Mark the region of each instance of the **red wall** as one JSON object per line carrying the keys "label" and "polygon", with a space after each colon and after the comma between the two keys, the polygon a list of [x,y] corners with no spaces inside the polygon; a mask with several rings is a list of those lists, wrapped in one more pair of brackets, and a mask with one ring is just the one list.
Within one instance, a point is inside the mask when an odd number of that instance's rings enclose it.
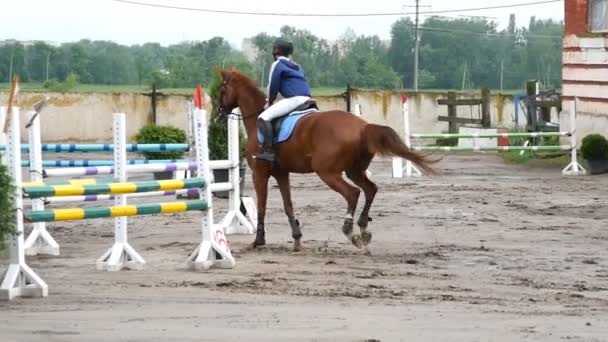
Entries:
{"label": "red wall", "polygon": [[565,5],[565,35],[574,34],[582,34],[588,32],[588,0],[565,0],[564,7]]}

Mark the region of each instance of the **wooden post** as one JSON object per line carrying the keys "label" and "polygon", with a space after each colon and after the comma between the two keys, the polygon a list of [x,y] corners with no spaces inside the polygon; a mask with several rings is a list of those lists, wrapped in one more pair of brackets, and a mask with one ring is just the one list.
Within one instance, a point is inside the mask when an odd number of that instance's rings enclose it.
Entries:
{"label": "wooden post", "polygon": [[456,97],[456,93],[454,92],[448,92],[448,101],[450,102],[448,105],[448,111],[449,129],[449,133],[458,133],[458,123],[456,122],[457,114]]}
{"label": "wooden post", "polygon": [[347,86],[345,95],[346,109],[347,112],[351,112],[351,87],[350,82]]}
{"label": "wooden post", "polygon": [[487,88],[483,88],[482,91],[482,104],[481,102],[482,110],[482,114],[481,123],[483,128],[490,128],[491,126],[490,99],[490,90]]}
{"label": "wooden post", "polygon": [[152,116],[152,120],[154,125],[157,125],[157,90],[156,85],[154,82],[152,86],[151,100]]}
{"label": "wooden post", "polygon": [[537,111],[536,101],[537,102],[536,96],[537,94],[537,81],[529,81],[526,83],[527,95],[528,96],[527,100],[527,119],[528,123],[527,125],[528,131],[534,132],[538,131],[537,115],[536,111]]}

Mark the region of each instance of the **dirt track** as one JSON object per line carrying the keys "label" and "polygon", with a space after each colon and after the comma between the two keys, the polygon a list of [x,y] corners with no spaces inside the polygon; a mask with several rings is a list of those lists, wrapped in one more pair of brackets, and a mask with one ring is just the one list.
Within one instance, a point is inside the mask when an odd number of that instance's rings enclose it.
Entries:
{"label": "dirt track", "polygon": [[[293,193],[297,215],[304,225],[304,252],[291,252],[290,234],[277,189],[272,189],[267,220],[269,246],[253,251],[246,249],[253,236],[229,236],[238,263],[235,269],[196,273],[186,269],[183,262],[199,241],[198,213],[130,218],[130,241],[148,262],[146,270],[109,273],[95,271],[94,262],[112,242],[112,219],[57,223],[50,230],[62,247],[60,257],[28,257],[28,263],[49,283],[50,295],[45,299],[21,299],[8,303],[0,302],[0,341],[233,341],[366,341],[608,341],[608,176],[564,178],[556,168],[546,169],[507,165],[493,155],[449,156],[440,165],[442,177],[391,180],[388,160],[373,163],[371,170],[380,190],[372,211],[372,256],[365,256],[353,248],[339,231],[346,204],[313,175],[292,175]],[[246,193],[252,194],[249,178]],[[226,203],[215,200],[219,208]]]}

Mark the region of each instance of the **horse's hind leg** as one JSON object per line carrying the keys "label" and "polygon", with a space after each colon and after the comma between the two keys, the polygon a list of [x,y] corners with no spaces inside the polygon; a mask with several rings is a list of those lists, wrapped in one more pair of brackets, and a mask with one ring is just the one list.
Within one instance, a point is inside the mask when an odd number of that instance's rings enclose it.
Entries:
{"label": "horse's hind leg", "polygon": [[369,220],[369,211],[370,209],[378,189],[377,185],[370,180],[369,179],[366,174],[365,169],[351,169],[346,172],[347,176],[358,186],[363,190],[365,197],[365,204],[357,223],[360,228],[362,241],[364,245],[368,245],[371,241],[372,237],[372,233],[367,230]]}
{"label": "horse's hind leg", "polygon": [[290,187],[289,176],[289,172],[281,172],[275,175],[280,191],[283,201],[284,210],[290,224],[292,232],[292,236],[294,240],[294,251],[301,251],[301,244],[300,240],[302,236],[302,234],[299,221],[295,218],[291,196]]}
{"label": "horse's hind leg", "polygon": [[345,218],[342,230],[344,234],[348,237],[352,244],[359,248],[362,246],[361,237],[359,234],[353,234],[353,218],[357,203],[360,193],[359,189],[347,183],[342,177],[340,172],[329,172],[319,172],[318,175],[329,187],[343,196],[347,202],[347,214]]}

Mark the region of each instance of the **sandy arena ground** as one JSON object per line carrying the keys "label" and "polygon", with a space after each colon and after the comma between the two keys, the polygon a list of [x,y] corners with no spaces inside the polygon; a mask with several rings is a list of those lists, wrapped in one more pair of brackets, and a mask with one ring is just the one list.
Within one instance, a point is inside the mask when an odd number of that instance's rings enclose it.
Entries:
{"label": "sandy arena ground", "polygon": [[[304,226],[304,252],[292,253],[290,233],[276,186],[272,189],[267,217],[268,245],[255,251],[246,249],[253,236],[230,236],[230,243],[238,262],[235,269],[195,273],[186,268],[184,262],[199,240],[199,213],[130,218],[130,241],[149,263],[144,271],[97,272],[94,262],[112,243],[112,219],[57,223],[49,230],[62,246],[60,257],[28,257],[28,263],[49,283],[49,298],[0,302],[0,341],[307,341],[608,341],[608,176],[562,177],[558,168],[535,168],[506,164],[494,155],[448,156],[440,165],[443,176],[417,179],[391,179],[389,161],[375,161],[370,170],[380,189],[372,210],[372,256],[363,255],[347,242],[340,230],[345,210],[344,201],[312,175],[292,175],[293,194],[297,215]],[[253,196],[248,172],[246,193]],[[225,207],[225,200],[215,200],[216,207]]]}

